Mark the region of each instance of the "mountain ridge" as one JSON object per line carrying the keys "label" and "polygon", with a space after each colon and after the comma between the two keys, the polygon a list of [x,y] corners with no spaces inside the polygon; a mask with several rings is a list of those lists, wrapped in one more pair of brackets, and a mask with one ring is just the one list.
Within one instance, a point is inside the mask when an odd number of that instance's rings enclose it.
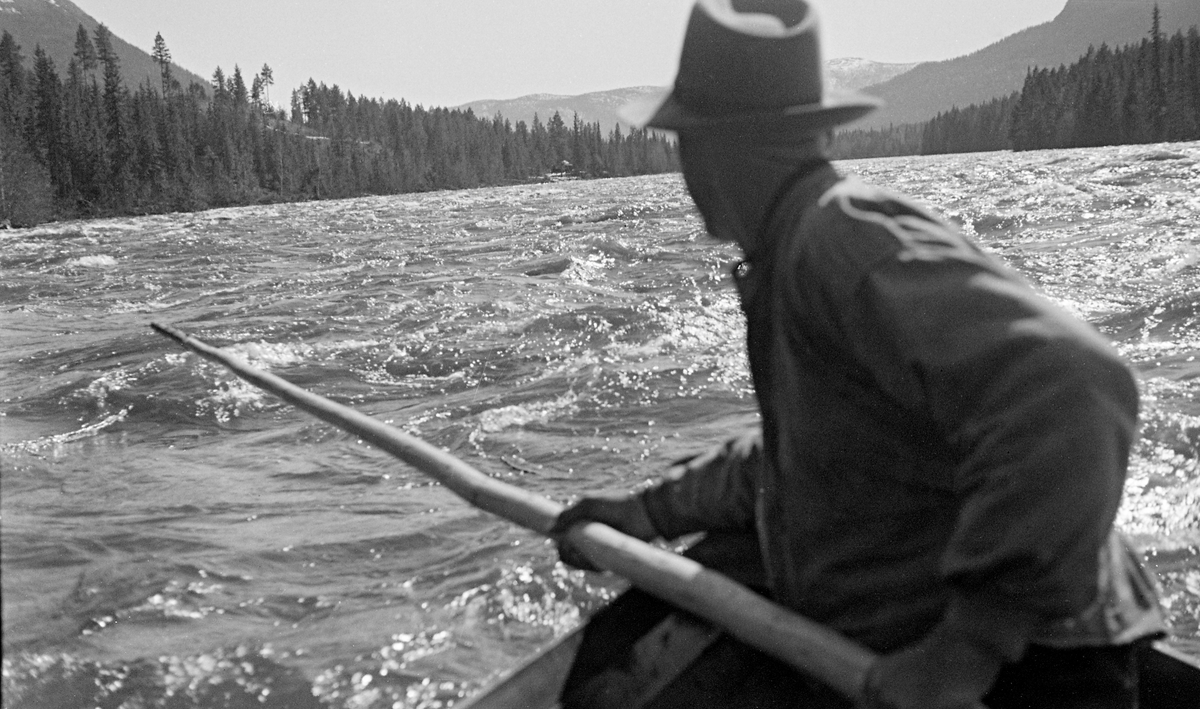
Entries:
{"label": "mountain ridge", "polygon": [[854,124],[855,129],[922,122],[956,106],[962,108],[974,103],[983,103],[1020,89],[1030,67],[1052,68],[1073,63],[1086,54],[1089,47],[1105,43],[1112,47],[1138,42],[1150,34],[1152,9],[1157,1],[1162,15],[1161,31],[1171,34],[1200,23],[1200,0],[1150,0],[1114,3],[1107,0],[1070,0],[1053,20],[1022,30],[977,51],[954,59],[919,64],[909,71],[862,90],[885,100],[885,107]]}
{"label": "mountain ridge", "polygon": [[[618,123],[626,133],[630,126],[618,117],[620,106],[662,90],[653,86],[636,86],[574,95],[535,93],[508,99],[485,99],[468,102],[455,107],[462,110],[471,109],[477,116],[493,117],[498,114],[513,122],[523,121],[531,125],[535,113],[544,124],[557,110],[565,122],[571,122],[576,113],[585,124],[599,123],[603,132],[608,135]],[[854,90],[887,79],[911,69],[916,64],[896,64],[882,63],[860,58],[839,58],[825,62],[827,86],[844,90]]]}
{"label": "mountain ridge", "polygon": [[556,112],[569,124],[576,114],[586,124],[599,123],[604,134],[609,134],[619,122],[624,133],[629,126],[618,118],[617,113],[621,106],[661,90],[652,86],[637,86],[573,95],[565,95],[542,93],[529,94],[511,99],[490,99],[473,101],[454,107],[463,110],[470,110],[476,115],[482,117],[493,117],[500,115],[511,122],[524,121],[530,126],[535,115],[544,124]]}

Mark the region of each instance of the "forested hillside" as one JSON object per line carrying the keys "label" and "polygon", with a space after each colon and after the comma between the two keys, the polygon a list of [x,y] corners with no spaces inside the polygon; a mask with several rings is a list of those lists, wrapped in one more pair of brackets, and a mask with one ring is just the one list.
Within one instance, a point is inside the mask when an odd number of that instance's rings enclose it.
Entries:
{"label": "forested hillside", "polygon": [[[1019,90],[1029,69],[1033,67],[1053,68],[1074,62],[1092,46],[1120,47],[1137,41],[1147,33],[1152,8],[1159,7],[1162,31],[1172,34],[1200,23],[1200,0],[1069,0],[1053,21],[1025,29],[971,54],[946,61],[924,63],[886,82],[869,87],[864,90],[885,100],[885,108],[862,120],[858,127],[875,128],[927,121],[940,112],[986,102]],[[998,13],[1004,2],[992,2]]]}
{"label": "forested hillside", "polygon": [[1200,140],[1200,30],[1195,27],[1168,37],[1161,32],[1157,8],[1151,18],[1151,31],[1144,41],[1113,50],[1106,45],[1091,49],[1073,65],[1029,70],[1021,91],[991,101],[943,112],[928,122],[879,129],[843,131],[836,136],[835,154],[843,158],[970,152],[1010,149],[1018,150]]}
{"label": "forested hillside", "polygon": [[125,84],[110,32],[101,24],[90,34],[80,24],[72,57],[63,73],[42,49],[35,47],[28,67],[24,50],[6,30],[0,38],[0,225],[27,225],[54,218],[201,209],[216,206],[496,185],[545,178],[551,173],[590,177],[644,174],[677,169],[674,143],[644,131],[602,133],[598,125],[566,120],[560,115],[513,124],[501,117],[482,119],[469,112],[364,98],[312,80],[292,93],[290,114],[271,110],[266,96],[273,83],[269,66],[247,81],[238,67],[228,76],[218,67],[209,86],[192,83],[184,89],[173,75],[169,51],[159,36],[153,53],[162,73],[157,86],[145,82],[132,89]]}

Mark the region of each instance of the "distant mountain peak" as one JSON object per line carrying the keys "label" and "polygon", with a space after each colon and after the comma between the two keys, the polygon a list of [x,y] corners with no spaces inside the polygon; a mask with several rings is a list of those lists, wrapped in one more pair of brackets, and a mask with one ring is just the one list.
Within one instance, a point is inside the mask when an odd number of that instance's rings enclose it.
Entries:
{"label": "distant mountain peak", "polygon": [[825,61],[824,65],[827,86],[834,89],[845,90],[854,90],[881,83],[904,73],[918,65],[914,63],[883,63],[856,57],[843,57]]}
{"label": "distant mountain peak", "polygon": [[529,94],[510,99],[493,99],[473,101],[456,107],[462,110],[470,109],[476,116],[489,117],[500,115],[514,123],[521,121],[531,124],[535,114],[543,124],[556,112],[569,124],[576,114],[586,124],[599,123],[604,134],[608,134],[618,123],[625,132],[629,127],[617,117],[617,109],[645,95],[659,91],[661,87],[647,86],[636,86],[603,91],[597,91],[576,95],[564,95],[545,93]]}
{"label": "distant mountain peak", "polygon": [[522,96],[514,100],[521,101],[539,101],[558,100],[569,97],[566,95],[561,95],[546,93],[536,93]]}
{"label": "distant mountain peak", "polygon": [[912,66],[915,64],[884,63],[858,57],[840,57],[824,61],[826,68],[854,68],[872,66],[891,66],[895,67],[904,66]]}

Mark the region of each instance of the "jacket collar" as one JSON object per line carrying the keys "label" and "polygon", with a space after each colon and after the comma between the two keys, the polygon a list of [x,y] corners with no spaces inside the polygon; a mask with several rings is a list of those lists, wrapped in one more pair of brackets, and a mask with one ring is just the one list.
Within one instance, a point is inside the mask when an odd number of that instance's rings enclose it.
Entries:
{"label": "jacket collar", "polygon": [[826,190],[840,179],[840,175],[827,159],[822,158],[801,164],[788,179],[784,180],[772,200],[754,241],[756,252],[746,252],[744,258],[733,266],[734,279],[744,278],[757,265],[774,262],[779,255],[781,243],[791,238],[790,230],[784,228],[789,222],[794,222],[797,210],[803,211],[815,203]]}

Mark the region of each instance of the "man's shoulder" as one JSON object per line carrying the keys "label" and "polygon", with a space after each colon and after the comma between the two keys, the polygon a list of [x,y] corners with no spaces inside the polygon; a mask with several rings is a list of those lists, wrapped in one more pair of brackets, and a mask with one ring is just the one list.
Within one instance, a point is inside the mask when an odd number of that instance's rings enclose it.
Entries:
{"label": "man's shoulder", "polygon": [[868,278],[882,270],[907,269],[914,265],[964,267],[1000,274],[1010,273],[995,258],[986,254],[967,236],[914,199],[887,189],[871,185],[852,176],[841,177],[816,194],[811,194],[790,223],[792,234],[783,242],[789,245],[780,255],[782,273],[787,273],[785,289],[796,298],[803,292],[819,292],[829,302],[848,302]]}
{"label": "man's shoulder", "polygon": [[838,226],[864,234],[895,237],[903,243],[910,234],[926,234],[956,241],[964,238],[959,232],[928,208],[911,197],[867,183],[854,176],[847,176],[837,181],[818,198],[816,216],[833,226]]}
{"label": "man's shoulder", "polygon": [[974,259],[982,256],[974,243],[956,228],[910,197],[865,182],[855,177],[842,177],[816,198],[816,202],[796,227],[801,231],[798,246],[811,257],[825,263],[840,263],[848,268],[869,269],[879,261],[900,258],[956,255]]}

